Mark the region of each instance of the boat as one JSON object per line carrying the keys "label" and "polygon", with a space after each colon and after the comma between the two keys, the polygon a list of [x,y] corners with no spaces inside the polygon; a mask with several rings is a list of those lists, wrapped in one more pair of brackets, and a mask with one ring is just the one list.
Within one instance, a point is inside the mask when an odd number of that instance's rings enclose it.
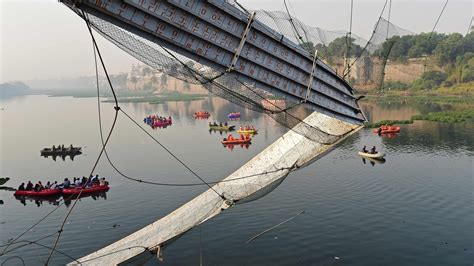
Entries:
{"label": "boat", "polygon": [[170,117],[169,119],[157,120],[154,121],[152,125],[154,127],[164,127],[172,124],[172,121]]}
{"label": "boat", "polygon": [[231,139],[225,138],[220,142],[225,145],[232,144],[246,144],[251,143],[251,138],[249,137],[244,138],[240,137],[242,138],[233,138]]}
{"label": "boat", "polygon": [[101,192],[105,192],[109,190],[109,186],[107,185],[95,185],[95,186],[83,188],[81,187],[74,187],[62,190],[63,195],[77,195],[81,193],[81,189],[82,190],[82,194],[87,194]]}
{"label": "boat", "polygon": [[144,122],[153,128],[158,127],[164,127],[168,126],[172,124],[172,120],[171,117],[167,118],[162,117],[157,115],[151,115],[144,118]]}
{"label": "boat", "polygon": [[209,112],[205,111],[197,111],[199,112],[195,112],[194,115],[195,118],[209,118],[211,116]]}
{"label": "boat", "polygon": [[237,129],[237,133],[242,134],[248,134],[246,135],[251,134],[257,134],[258,131],[256,129],[247,127],[248,128],[244,127],[240,127],[238,131]]}
{"label": "boat", "polygon": [[234,130],[235,126],[235,125],[222,126],[218,125],[209,125],[209,129],[211,130],[224,131],[230,131]]}
{"label": "boat", "polygon": [[83,148],[79,147],[74,147],[71,145],[70,147],[58,146],[57,148],[53,146],[52,148],[45,148],[41,150],[40,149],[41,156],[60,155],[78,155],[82,153],[81,150]]}
{"label": "boat", "polygon": [[359,155],[363,157],[375,159],[381,159],[386,155],[383,153],[379,152],[374,154],[362,152],[358,152]]}
{"label": "boat", "polygon": [[400,132],[400,127],[398,126],[381,126],[381,127],[374,129],[374,133],[380,134],[395,133]]}
{"label": "boat", "polygon": [[241,116],[240,112],[236,112],[232,113],[230,113],[226,116],[230,119],[240,118]]}
{"label": "boat", "polygon": [[50,197],[57,196],[61,194],[61,189],[44,189],[40,191],[28,190],[16,190],[14,194],[14,196],[18,196],[37,197]]}

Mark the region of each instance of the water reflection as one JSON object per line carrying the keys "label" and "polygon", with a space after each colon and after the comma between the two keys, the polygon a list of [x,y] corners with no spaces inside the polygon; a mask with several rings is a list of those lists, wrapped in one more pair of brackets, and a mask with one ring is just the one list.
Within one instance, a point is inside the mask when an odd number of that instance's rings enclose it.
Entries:
{"label": "water reflection", "polygon": [[363,156],[362,160],[363,164],[366,164],[368,159],[370,165],[375,166],[375,164],[383,164],[387,161],[386,160],[385,158],[375,159],[377,158],[364,158]]}
{"label": "water reflection", "polygon": [[59,202],[60,196],[48,197],[35,197],[19,196],[15,196],[15,199],[19,201],[23,206],[27,206],[28,202],[30,204],[34,203],[37,207],[41,207],[44,203],[46,203],[50,205],[59,205]]}
{"label": "water reflection", "polygon": [[69,157],[71,161],[74,161],[74,157],[82,154],[82,152],[78,152],[78,153],[66,155],[67,154],[56,155],[58,154],[54,155],[42,154],[41,156],[45,158],[49,158],[51,155],[51,157],[55,162],[57,158],[57,157],[61,158],[64,162],[66,158]]}
{"label": "water reflection", "polygon": [[[24,206],[34,203],[38,208],[46,204],[49,205],[54,205],[56,206],[60,204],[61,200],[61,196],[59,195],[57,196],[45,197],[23,196],[15,196],[14,198],[18,201]],[[95,193],[82,194],[79,198],[81,199],[86,198],[92,198],[93,200],[97,200],[101,199],[106,200],[107,196],[106,192],[99,192]],[[64,200],[64,205],[69,206],[76,198],[76,196],[62,196]]]}
{"label": "water reflection", "polygon": [[231,151],[233,151],[235,146],[239,147],[243,149],[248,149],[251,144],[252,143],[249,143],[245,144],[223,144],[224,147],[227,148]]}

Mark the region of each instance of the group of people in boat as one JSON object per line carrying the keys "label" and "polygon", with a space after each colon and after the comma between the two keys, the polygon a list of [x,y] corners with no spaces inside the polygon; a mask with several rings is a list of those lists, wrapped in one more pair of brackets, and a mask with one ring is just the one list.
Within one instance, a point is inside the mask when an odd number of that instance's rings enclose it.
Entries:
{"label": "group of people in boat", "polygon": [[219,126],[220,127],[227,127],[228,125],[228,123],[226,122],[222,123],[221,121],[219,124],[215,121],[213,123],[209,122],[209,126],[211,127],[211,126],[215,127]]}
{"label": "group of people in boat", "polygon": [[255,130],[254,126],[244,125],[246,126],[240,126],[239,129],[241,131],[255,131]]}
{"label": "group of people in boat", "polygon": [[39,192],[46,189],[65,189],[77,187],[90,187],[99,185],[100,186],[108,185],[108,181],[106,181],[105,177],[99,178],[99,175],[94,176],[92,175],[88,178],[84,176],[81,178],[83,179],[74,177],[72,181],[67,178],[66,177],[62,183],[58,183],[57,181],[52,182],[48,181],[45,185],[40,180],[34,185],[30,180],[25,186],[25,183],[21,183],[17,190],[24,191],[32,191]]}
{"label": "group of people in boat", "polygon": [[377,130],[378,133],[381,133],[383,131],[398,131],[396,130],[400,128],[393,125],[386,125],[388,124],[380,126]]}
{"label": "group of people in boat", "polygon": [[232,134],[228,134],[227,138],[225,140],[231,141],[234,140],[239,140],[237,139],[243,140],[247,140],[251,138],[247,135],[240,135],[240,138],[234,138]]}
{"label": "group of people in boat", "polygon": [[67,148],[63,145],[58,145],[57,147],[54,145],[53,145],[51,150],[54,151],[70,151],[74,150],[74,148],[72,144],[68,147],[70,148]]}
{"label": "group of people in boat", "polygon": [[206,111],[197,111],[199,112],[195,112],[194,115],[195,116],[210,116],[210,113]]}
{"label": "group of people in boat", "polygon": [[364,148],[363,146],[362,151],[364,153],[372,154],[376,154],[379,152],[377,151],[376,150],[376,146],[373,146],[369,152],[364,144]]}
{"label": "group of people in boat", "polygon": [[157,115],[150,115],[145,118],[145,121],[150,121],[154,122],[157,121],[163,122],[167,122],[171,121],[171,117],[166,118],[166,117],[161,116]]}

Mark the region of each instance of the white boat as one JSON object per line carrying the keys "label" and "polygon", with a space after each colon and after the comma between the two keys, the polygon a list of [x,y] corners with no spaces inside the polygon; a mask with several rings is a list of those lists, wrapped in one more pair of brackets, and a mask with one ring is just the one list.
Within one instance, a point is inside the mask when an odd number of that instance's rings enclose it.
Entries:
{"label": "white boat", "polygon": [[380,159],[384,157],[386,155],[383,153],[379,152],[374,154],[361,152],[358,152],[359,155],[363,157],[376,159]]}

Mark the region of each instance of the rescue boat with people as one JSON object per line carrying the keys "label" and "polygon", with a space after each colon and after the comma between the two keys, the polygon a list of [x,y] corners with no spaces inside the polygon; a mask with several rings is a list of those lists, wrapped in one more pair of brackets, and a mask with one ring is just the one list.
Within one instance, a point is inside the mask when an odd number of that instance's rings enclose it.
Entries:
{"label": "rescue boat with people", "polygon": [[202,118],[206,119],[210,117],[211,116],[209,112],[205,111],[197,111],[199,112],[195,112],[194,115],[195,118]]}
{"label": "rescue boat with people", "polygon": [[232,112],[234,113],[230,113],[226,116],[230,119],[234,119],[242,117],[241,116],[240,112]]}
{"label": "rescue boat with people", "polygon": [[359,155],[363,157],[374,159],[382,159],[385,155],[384,153],[378,152],[374,154],[373,153],[359,152],[358,153]]}
{"label": "rescue boat with people", "polygon": [[374,129],[374,133],[381,134],[391,133],[395,133],[400,132],[400,127],[398,126],[393,126],[383,125],[385,126],[381,126],[378,128]]}
{"label": "rescue boat with people", "polygon": [[59,196],[61,193],[61,189],[44,189],[40,191],[28,190],[17,190],[14,192],[14,196],[18,196],[37,197],[48,197]]}
{"label": "rescue boat with people", "polygon": [[237,131],[237,133],[242,134],[250,134],[254,135],[257,134],[258,131],[252,126],[243,126],[245,127],[240,127]]}
{"label": "rescue boat with people", "polygon": [[250,137],[241,135],[240,138],[234,138],[230,133],[227,138],[225,138],[220,142],[225,145],[232,144],[244,144],[251,143],[251,139]]}
{"label": "rescue boat with people", "polygon": [[167,126],[172,124],[172,120],[171,117],[167,119],[157,120],[156,119],[153,123],[153,127],[162,127]]}
{"label": "rescue boat with people", "polygon": [[91,187],[84,187],[86,188],[80,187],[75,187],[64,189],[62,191],[63,195],[77,195],[81,193],[81,194],[87,194],[101,192],[105,192],[109,190],[111,188],[107,185],[95,185]]}

